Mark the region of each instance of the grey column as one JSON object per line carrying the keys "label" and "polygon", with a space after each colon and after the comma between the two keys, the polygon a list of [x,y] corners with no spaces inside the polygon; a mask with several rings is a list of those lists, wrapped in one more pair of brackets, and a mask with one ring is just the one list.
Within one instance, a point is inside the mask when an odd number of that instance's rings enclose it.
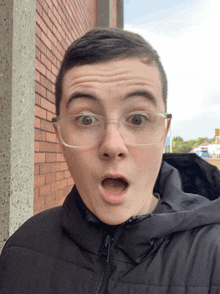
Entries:
{"label": "grey column", "polygon": [[98,0],[97,3],[97,27],[111,27],[112,21],[111,14],[112,16],[112,8],[111,3],[112,5],[112,0]]}
{"label": "grey column", "polygon": [[117,0],[117,27],[123,29],[124,27],[124,0]]}
{"label": "grey column", "polygon": [[[112,8],[113,0],[98,0],[97,3],[97,27],[112,27]],[[123,0],[117,0],[117,27],[119,28],[123,28],[124,26],[124,7]]]}
{"label": "grey column", "polygon": [[36,11],[36,0],[0,0],[0,252],[7,239],[23,222],[33,215],[33,191],[34,169],[34,116],[35,94],[35,33]]}

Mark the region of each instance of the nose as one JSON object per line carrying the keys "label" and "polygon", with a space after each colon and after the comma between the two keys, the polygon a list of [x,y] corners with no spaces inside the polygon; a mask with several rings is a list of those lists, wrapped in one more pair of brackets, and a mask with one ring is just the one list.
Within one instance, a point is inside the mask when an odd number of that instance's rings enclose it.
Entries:
{"label": "nose", "polygon": [[106,127],[105,134],[100,145],[99,152],[100,157],[105,160],[120,159],[126,158],[128,154],[128,150],[118,129],[118,124],[111,123]]}

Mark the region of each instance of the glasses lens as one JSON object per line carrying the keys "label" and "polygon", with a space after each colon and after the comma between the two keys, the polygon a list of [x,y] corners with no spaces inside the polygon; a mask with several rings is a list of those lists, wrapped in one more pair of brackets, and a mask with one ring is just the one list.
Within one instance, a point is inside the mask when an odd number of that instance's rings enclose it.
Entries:
{"label": "glasses lens", "polygon": [[[164,115],[151,112],[144,112],[140,112],[130,113],[120,119],[118,126],[119,132],[123,138],[124,142],[129,145],[147,145],[156,143],[161,141],[165,134],[166,126],[166,119]],[[80,147],[91,147],[96,146],[100,143],[104,136],[106,131],[106,123],[104,118],[98,115],[92,114],[78,114],[65,117],[59,119],[59,128],[60,134],[64,144],[71,146]]]}
{"label": "glasses lens", "polygon": [[124,139],[127,144],[136,145],[147,145],[156,143],[161,141],[165,133],[166,125],[165,119],[163,115],[151,112],[147,113],[148,112],[142,112],[138,113],[130,114],[124,117],[120,125],[120,132]]}
{"label": "glasses lens", "polygon": [[102,138],[102,134],[104,133],[104,122],[102,117],[96,115],[90,114],[76,114],[78,115],[73,115],[62,118],[59,121],[59,128],[61,137],[64,143],[71,146],[86,147],[91,147],[97,144],[97,142],[100,142]]}

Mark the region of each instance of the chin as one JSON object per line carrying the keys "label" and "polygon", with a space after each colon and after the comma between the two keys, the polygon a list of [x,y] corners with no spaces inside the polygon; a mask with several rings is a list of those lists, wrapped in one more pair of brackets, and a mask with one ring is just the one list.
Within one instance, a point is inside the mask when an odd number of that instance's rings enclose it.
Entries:
{"label": "chin", "polygon": [[111,226],[118,225],[119,225],[127,221],[131,216],[123,216],[119,217],[119,213],[118,215],[117,213],[115,217],[114,214],[108,215],[104,214],[106,215],[97,216],[99,219],[100,220],[104,223],[108,225],[113,225]]}

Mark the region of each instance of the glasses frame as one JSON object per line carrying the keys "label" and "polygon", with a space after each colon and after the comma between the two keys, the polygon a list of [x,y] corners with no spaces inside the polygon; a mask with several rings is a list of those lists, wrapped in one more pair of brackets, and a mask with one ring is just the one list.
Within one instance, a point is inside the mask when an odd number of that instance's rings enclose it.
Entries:
{"label": "glasses frame", "polygon": [[[70,148],[79,149],[88,149],[96,147],[100,144],[101,141],[95,145],[93,146],[76,146],[70,145],[64,142],[62,138],[60,129],[59,120],[66,117],[75,115],[79,115],[77,114],[71,114],[69,115],[53,117],[51,123],[53,124],[57,124],[57,128],[59,135],[61,141],[63,145]],[[166,133],[167,128],[168,124],[168,120],[169,122],[172,118],[172,114],[170,113],[160,113],[154,112],[152,113],[158,114],[164,117],[164,119],[167,119],[167,123],[165,129],[164,135],[163,136],[160,141],[152,143],[144,144],[134,144],[125,142],[124,141],[125,145],[132,146],[147,146],[156,144],[160,142],[164,139],[164,136]],[[99,115],[97,115],[106,121],[107,121],[105,118]]]}

